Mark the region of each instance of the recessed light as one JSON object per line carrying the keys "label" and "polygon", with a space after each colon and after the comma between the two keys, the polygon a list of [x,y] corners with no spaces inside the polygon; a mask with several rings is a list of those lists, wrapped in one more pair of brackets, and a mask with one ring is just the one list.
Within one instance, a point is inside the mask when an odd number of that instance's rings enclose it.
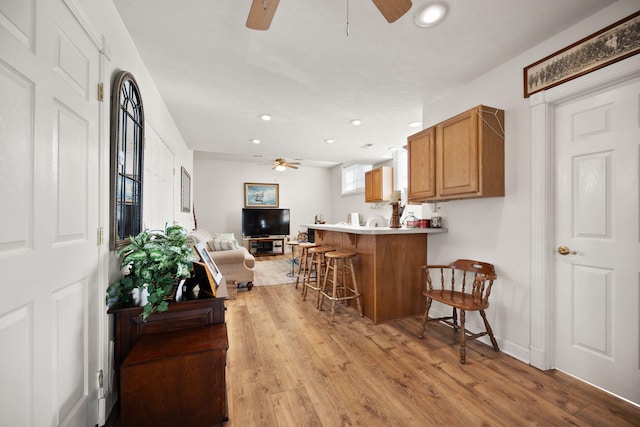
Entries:
{"label": "recessed light", "polygon": [[330,144],[334,143],[334,139],[325,139],[325,142],[329,144]]}
{"label": "recessed light", "polygon": [[360,119],[354,119],[349,122],[352,125],[357,126],[361,124],[362,122],[362,120]]}
{"label": "recessed light", "polygon": [[250,141],[255,144],[259,144],[261,141],[258,139],[251,139]]}
{"label": "recessed light", "polygon": [[409,123],[408,122],[408,126],[412,128],[415,128],[423,126],[421,121],[413,121]]}
{"label": "recessed light", "polygon": [[442,21],[448,12],[448,8],[447,4],[440,2],[433,2],[435,3],[430,3],[419,9],[414,18],[417,25],[423,27],[430,27],[435,25]]}
{"label": "recessed light", "polygon": [[259,115],[259,118],[265,121],[267,121],[271,120],[272,117],[268,114],[263,114]]}

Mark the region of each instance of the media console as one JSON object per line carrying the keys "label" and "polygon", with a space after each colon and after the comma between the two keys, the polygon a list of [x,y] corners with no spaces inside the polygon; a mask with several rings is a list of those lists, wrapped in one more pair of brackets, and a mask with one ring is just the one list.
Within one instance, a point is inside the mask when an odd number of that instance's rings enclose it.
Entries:
{"label": "media console", "polygon": [[279,235],[278,236],[260,237],[243,237],[243,242],[246,242],[247,248],[252,255],[257,256],[265,256],[280,255],[284,254],[284,242],[287,236]]}

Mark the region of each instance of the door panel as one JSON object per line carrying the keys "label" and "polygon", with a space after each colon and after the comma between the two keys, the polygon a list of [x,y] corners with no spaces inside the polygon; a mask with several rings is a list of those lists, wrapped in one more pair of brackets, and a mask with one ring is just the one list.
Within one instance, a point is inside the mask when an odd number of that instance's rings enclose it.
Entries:
{"label": "door panel", "polygon": [[438,196],[444,196],[471,193],[477,193],[479,189],[478,170],[478,127],[476,110],[472,109],[452,118],[437,126],[437,178]]}
{"label": "door panel", "polygon": [[0,411],[3,425],[47,426],[54,425],[95,425],[97,421],[97,394],[96,375],[98,359],[97,320],[100,313],[96,302],[102,300],[98,278],[98,247],[95,236],[98,224],[98,177],[99,111],[96,91],[99,74],[99,51],[62,1],[8,1],[0,2],[0,115],[2,123],[0,135],[0,200],[4,208],[0,225],[0,268],[3,272],[0,290],[5,297],[0,298],[0,384],[11,389],[10,397],[0,399]]}
{"label": "door panel", "polygon": [[640,230],[639,226],[640,128],[640,81],[636,79],[624,85],[559,105],[556,109],[556,246],[564,245],[574,252],[566,255],[556,254],[556,364],[559,369],[634,402],[640,403],[640,317]]}

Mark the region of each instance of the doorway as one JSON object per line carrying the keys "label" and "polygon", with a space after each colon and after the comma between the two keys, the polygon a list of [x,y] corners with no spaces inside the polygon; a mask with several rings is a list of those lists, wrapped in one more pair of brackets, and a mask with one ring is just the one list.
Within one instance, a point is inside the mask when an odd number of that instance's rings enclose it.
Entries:
{"label": "doorway", "polygon": [[[638,148],[638,81],[640,77],[640,59],[633,57],[531,97],[532,136],[532,277],[531,364],[541,369],[557,368],[619,396],[639,404],[638,351],[638,258],[639,233],[638,206]],[[612,145],[624,138],[620,133],[631,132],[626,138],[627,154],[615,154]],[[558,246],[567,246],[568,253],[563,256],[558,253]],[[581,144],[574,142],[579,135],[591,144]],[[614,109],[613,104],[625,101],[628,106]],[[622,131],[621,122],[627,122],[630,130]],[[616,249],[608,246],[627,239]],[[618,385],[623,378],[629,378],[627,385]],[[619,203],[628,203],[631,208],[622,208]],[[635,332],[629,330],[629,323],[634,323]],[[631,172],[621,172],[622,165]],[[626,96],[627,101],[613,99]],[[600,173],[603,179],[594,179]]]}

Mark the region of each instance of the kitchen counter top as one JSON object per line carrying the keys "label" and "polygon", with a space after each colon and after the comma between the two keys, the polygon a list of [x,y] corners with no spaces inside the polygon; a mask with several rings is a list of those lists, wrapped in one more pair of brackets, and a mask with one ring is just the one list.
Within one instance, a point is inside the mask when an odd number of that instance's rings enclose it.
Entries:
{"label": "kitchen counter top", "polygon": [[410,234],[430,234],[447,233],[447,228],[407,228],[373,227],[357,226],[334,224],[302,224],[301,226],[316,230],[332,231],[357,234],[374,235]]}

